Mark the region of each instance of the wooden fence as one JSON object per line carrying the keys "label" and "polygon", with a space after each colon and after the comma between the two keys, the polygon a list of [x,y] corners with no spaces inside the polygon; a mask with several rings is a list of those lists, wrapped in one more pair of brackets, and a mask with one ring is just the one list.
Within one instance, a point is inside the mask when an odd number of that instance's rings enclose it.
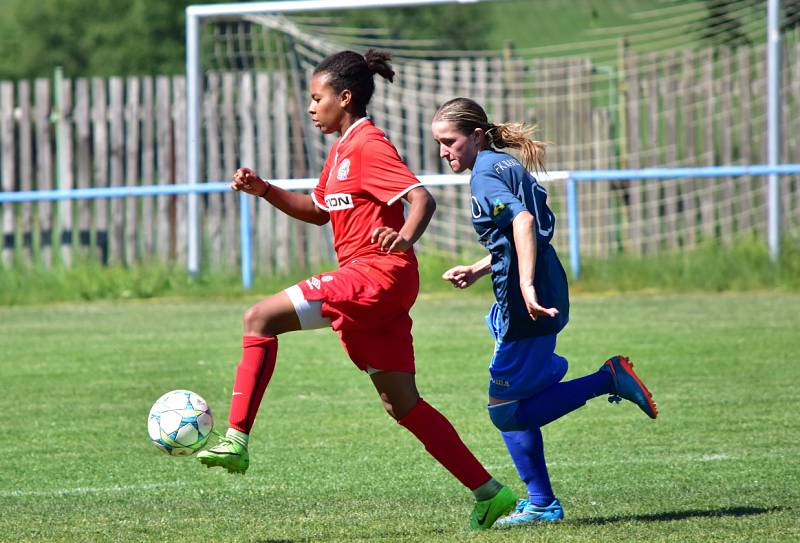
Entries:
{"label": "wooden fence", "polygon": [[[765,49],[761,47],[639,54],[626,52],[622,64],[604,72],[584,58],[534,59],[483,58],[397,64],[397,81],[390,85],[379,80],[370,112],[378,125],[384,128],[415,173],[446,173],[428,126],[438,103],[457,95],[471,96],[483,103],[494,121],[528,120],[541,126],[540,138],[551,142],[547,166],[552,170],[763,163],[766,159],[766,106]],[[51,80],[0,82],[0,191],[16,191],[181,183],[186,181],[186,110],[184,77],[157,77],[63,80],[60,89],[61,111],[56,108]],[[707,238],[728,242],[738,235],[766,232],[765,178],[613,182],[581,184],[582,250],[585,255],[605,256],[623,251],[639,254],[690,248]],[[125,265],[144,261],[185,262],[186,245],[186,197],[151,197],[0,205],[3,238],[1,262],[70,263],[85,257]],[[207,74],[203,105],[202,170],[207,181],[224,181],[239,165],[251,166],[269,178],[315,177],[330,142],[310,127],[305,110],[307,73],[246,73]],[[296,223],[262,202],[253,212],[256,269],[263,274],[331,261],[330,229]],[[206,266],[229,269],[239,265],[238,196],[231,193],[201,196],[202,254]],[[474,246],[466,187],[434,189],[440,208],[420,247],[458,252]],[[783,162],[800,162],[800,46],[791,43],[784,50],[783,116]],[[800,228],[800,184],[795,176],[781,177],[784,226],[792,231]],[[563,182],[547,184],[559,227],[555,245],[563,249],[567,241]]]}

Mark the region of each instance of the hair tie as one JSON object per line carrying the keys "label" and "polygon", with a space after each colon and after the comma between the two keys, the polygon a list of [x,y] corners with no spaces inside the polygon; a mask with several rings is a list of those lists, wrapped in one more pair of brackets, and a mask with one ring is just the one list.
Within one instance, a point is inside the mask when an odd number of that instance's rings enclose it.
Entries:
{"label": "hair tie", "polygon": [[485,134],[487,141],[490,146],[494,145],[494,133],[498,127],[492,123],[488,123],[487,127],[485,130]]}

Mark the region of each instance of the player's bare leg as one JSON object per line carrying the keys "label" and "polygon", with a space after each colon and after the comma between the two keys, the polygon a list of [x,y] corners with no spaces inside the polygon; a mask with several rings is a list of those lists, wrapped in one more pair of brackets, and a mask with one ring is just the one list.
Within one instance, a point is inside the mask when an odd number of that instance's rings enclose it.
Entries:
{"label": "player's bare leg", "polygon": [[299,330],[301,326],[293,305],[286,292],[282,291],[257,303],[245,313],[244,320],[243,354],[237,370],[229,418],[229,427],[226,433],[215,446],[198,454],[199,461],[208,467],[221,467],[232,473],[244,474],[249,466],[249,454],[248,449],[249,435],[266,388],[274,369],[277,352],[277,335],[290,331]]}
{"label": "player's bare leg", "polygon": [[509,489],[494,479],[484,468],[462,441],[449,421],[439,412],[418,396],[414,374],[405,372],[380,372],[370,375],[388,414],[394,418],[416,436],[435,459],[463,484],[473,492],[476,502],[470,517],[470,529],[479,530],[490,528],[498,518],[512,510],[517,501],[516,495]]}
{"label": "player's bare leg", "polygon": [[393,418],[399,421],[421,400],[416,387],[414,374],[407,372],[389,372],[379,371],[370,375],[371,379],[379,395],[385,410]]}
{"label": "player's bare leg", "polygon": [[285,290],[281,291],[260,301],[246,311],[243,321],[244,335],[261,336],[277,336],[287,332],[301,330],[301,325],[293,304]]}

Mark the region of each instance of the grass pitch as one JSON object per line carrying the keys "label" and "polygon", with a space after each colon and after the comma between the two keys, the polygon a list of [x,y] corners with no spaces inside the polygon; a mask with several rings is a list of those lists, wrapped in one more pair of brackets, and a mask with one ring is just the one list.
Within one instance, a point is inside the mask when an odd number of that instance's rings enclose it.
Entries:
{"label": "grass pitch", "polygon": [[[609,354],[629,354],[660,405],[661,417],[653,422],[630,403],[612,406],[601,398],[543,429],[554,487],[565,508],[566,518],[560,525],[465,534],[472,496],[426,454],[414,437],[385,415],[367,377],[353,368],[330,331],[295,333],[281,337],[278,367],[253,431],[251,470],[243,477],[206,469],[193,458],[168,458],[147,441],[146,416],[152,402],[165,391],[183,387],[202,393],[214,409],[218,429],[224,429],[232,380],[240,349],[240,319],[247,302],[158,301],[0,307],[0,407],[7,423],[0,454],[0,541],[221,541],[246,542],[343,541],[698,541],[797,541],[800,537],[800,475],[797,385],[800,381],[800,295],[781,293],[579,296],[573,302],[572,322],[560,337],[558,352],[570,359],[569,379],[596,369]],[[457,294],[421,298],[414,312],[419,387],[424,397],[452,420],[466,442],[497,478],[523,491],[500,437],[485,415],[486,365],[493,346],[481,320],[490,299]]]}

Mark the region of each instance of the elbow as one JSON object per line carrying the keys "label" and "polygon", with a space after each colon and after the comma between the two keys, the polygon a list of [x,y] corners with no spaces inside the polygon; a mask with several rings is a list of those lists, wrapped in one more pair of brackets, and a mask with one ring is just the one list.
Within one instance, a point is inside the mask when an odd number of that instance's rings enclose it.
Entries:
{"label": "elbow", "polygon": [[432,194],[426,190],[424,190],[424,207],[425,211],[428,216],[432,216],[435,211],[437,207],[436,201]]}
{"label": "elbow", "polygon": [[309,215],[305,220],[308,222],[318,226],[324,225],[328,223],[330,219],[330,214],[326,211],[319,208],[315,206],[312,211]]}
{"label": "elbow", "polygon": [[530,212],[524,211],[517,215],[517,216],[513,221],[514,226],[517,226],[527,230],[533,227],[535,220],[534,216]]}
{"label": "elbow", "polygon": [[405,196],[410,205],[418,210],[424,210],[425,213],[432,215],[436,208],[436,202],[432,194],[423,186],[417,186],[409,191]]}
{"label": "elbow", "polygon": [[437,207],[437,205],[435,199],[431,196],[428,201],[426,207],[427,213],[431,216],[433,215]]}

